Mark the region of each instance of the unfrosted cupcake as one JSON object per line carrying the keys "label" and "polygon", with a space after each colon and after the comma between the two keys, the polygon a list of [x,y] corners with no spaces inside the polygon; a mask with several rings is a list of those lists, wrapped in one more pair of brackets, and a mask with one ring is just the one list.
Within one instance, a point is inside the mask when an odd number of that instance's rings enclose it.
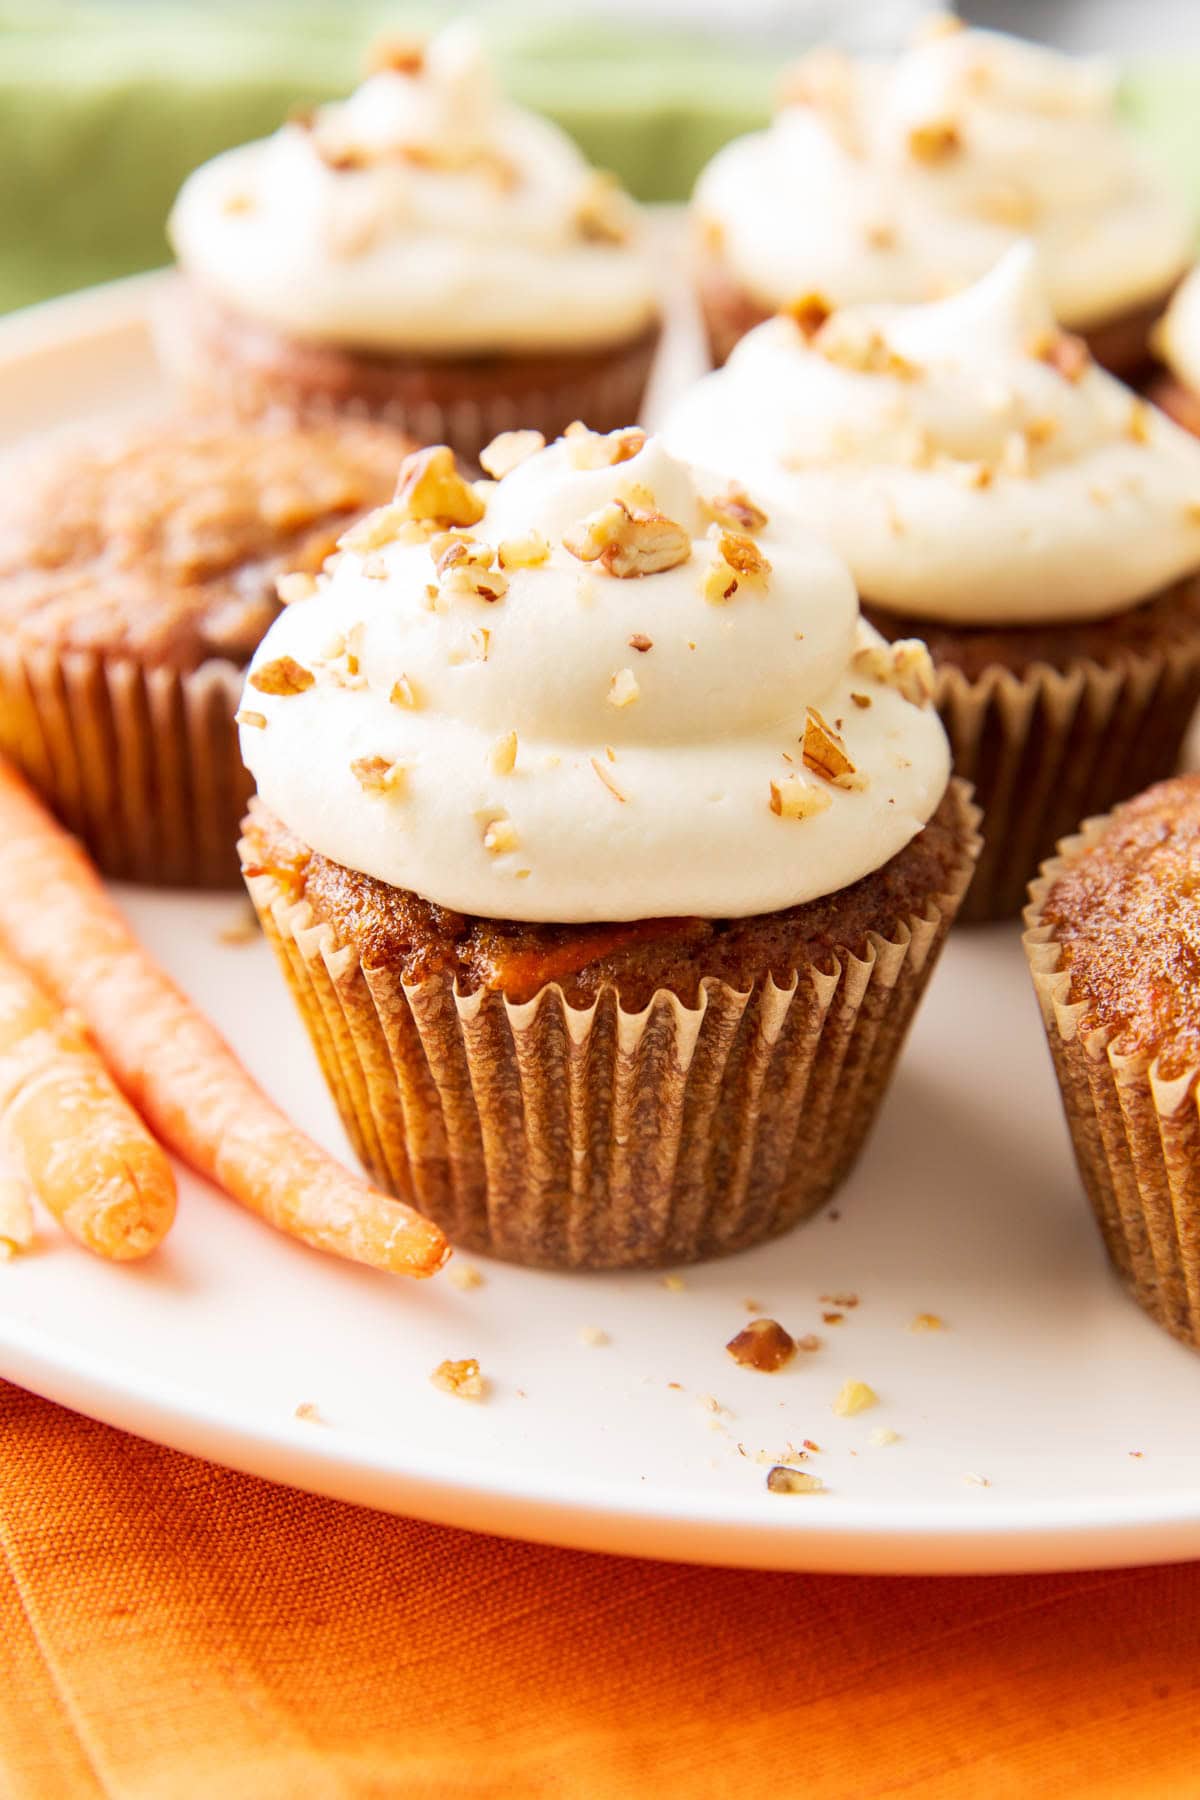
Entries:
{"label": "unfrosted cupcake", "polygon": [[913,1010],[970,874],[977,838],[926,684],[921,646],[888,647],[860,621],[852,580],[833,553],[739,495],[699,490],[689,470],[635,430],[604,436],[578,430],[546,450],[529,433],[492,448],[493,469],[530,454],[495,484],[466,485],[445,449],[422,452],[405,465],[396,502],[352,532],[312,598],[288,609],[261,646],[249,678],[242,750],[259,786],[241,847],[248,882],[358,1151],[376,1179],[411,1197],[463,1244],[530,1264],[588,1267],[649,1265],[736,1250],[784,1229],[819,1205],[849,1168],[874,1115]]}
{"label": "unfrosted cupcake", "polygon": [[957,771],[973,782],[984,816],[985,849],[963,916],[1002,917],[1019,912],[1031,873],[1076,821],[1172,771],[1200,687],[1200,446],[1092,362],[1083,343],[1055,328],[1029,246],[1019,246],[983,281],[960,295],[921,307],[852,307],[829,315],[818,301],[760,326],[738,346],[728,364],[683,397],[664,431],[668,446],[699,464],[746,480],[767,505],[785,505],[844,556],[856,579],[866,614],[886,637],[924,637],[937,670],[937,702],[952,740]]}
{"label": "unfrosted cupcake", "polygon": [[837,306],[875,301],[918,302],[958,289],[982,276],[1019,237],[1033,237],[1043,259],[1051,304],[1061,324],[1085,336],[1097,360],[1123,374],[1145,362],[1148,329],[1190,261],[1194,228],[1186,210],[1150,167],[1117,115],[1115,71],[1104,61],[1072,59],[1030,43],[941,20],[912,48],[889,62],[857,61],[829,49],[805,57],[784,81],[779,112],[769,130],[736,140],[721,151],[700,177],[694,199],[700,287],[715,359],[721,362],[740,336],[779,308],[815,291]]}
{"label": "unfrosted cupcake", "polygon": [[238,880],[236,841],[250,786],[238,752],[234,717],[250,655],[279,609],[276,580],[291,571],[290,592],[302,591],[349,523],[388,495],[409,440],[389,427],[366,423],[290,428],[175,419],[51,446],[29,466],[10,466],[0,498],[0,751],[19,766],[108,874],[124,879],[203,887],[233,886]]}
{"label": "unfrosted cupcake", "polygon": [[1025,941],[1081,1176],[1111,1258],[1139,1304],[1173,1335],[1200,1349],[1200,1124],[1196,1108],[1200,1075],[1200,777],[1193,775],[1162,782],[1064,841],[1031,889]]}
{"label": "unfrosted cupcake", "polygon": [[1200,437],[1200,268],[1194,268],[1178,287],[1166,312],[1154,330],[1153,347],[1161,366],[1148,385],[1148,396],[1180,425]]}
{"label": "unfrosted cupcake", "polygon": [[347,101],[290,119],[273,137],[225,153],[191,175],[178,197],[168,229],[185,279],[159,311],[161,353],[193,404],[221,403],[253,414],[277,406],[304,414],[338,411],[384,417],[423,441],[445,440],[471,459],[499,431],[518,424],[556,433],[577,416],[604,430],[637,416],[659,332],[656,287],[640,215],[612,179],[590,168],[570,140],[548,121],[509,105],[496,91],[473,34],[458,26],[429,43],[385,46],[366,82]]}

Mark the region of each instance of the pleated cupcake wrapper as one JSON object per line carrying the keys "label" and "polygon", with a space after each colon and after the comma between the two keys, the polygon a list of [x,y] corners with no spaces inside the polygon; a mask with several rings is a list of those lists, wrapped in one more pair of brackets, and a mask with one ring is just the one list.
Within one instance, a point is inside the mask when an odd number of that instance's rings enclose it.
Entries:
{"label": "pleated cupcake wrapper", "polygon": [[518,387],[502,395],[462,393],[442,403],[428,394],[413,402],[400,393],[386,399],[352,391],[337,399],[262,368],[221,356],[182,321],[171,317],[163,305],[154,319],[156,347],[161,361],[189,407],[203,412],[228,411],[245,418],[281,413],[311,421],[326,421],[335,417],[374,418],[395,426],[421,443],[447,443],[464,459],[477,464],[480,452],[502,431],[537,428],[551,441],[577,418],[599,432],[618,429],[638,421],[657,349],[656,341],[614,347],[584,378]]}
{"label": "pleated cupcake wrapper", "polygon": [[973,679],[951,665],[938,668],[935,700],[950,740],[956,773],[972,783],[981,812],[984,849],[961,915],[965,922],[1018,916],[1037,867],[1084,816],[1106,809],[1175,770],[1185,733],[1200,697],[1200,634],[1192,645],[1171,647],[1156,655],[1128,655],[1109,666],[1085,660],[1063,672],[1041,663],[1020,674],[996,667]]}
{"label": "pleated cupcake wrapper", "polygon": [[970,878],[978,843],[968,791],[956,783],[962,822],[962,851],[945,893],[930,897],[919,914],[871,932],[865,957],[842,952],[825,967],[803,966],[786,987],[768,977],[747,994],[708,978],[694,1007],[661,990],[642,1012],[625,1013],[611,984],[586,1008],[572,1006],[555,984],[519,1005],[490,990],[460,995],[449,977],[405,984],[392,970],[371,967],[303,902],[289,902],[272,876],[258,872],[252,812],[241,848],[251,897],[293,992],[354,1147],[374,1179],[434,1217],[457,1245],[529,1265],[600,1268],[684,1262],[741,1249],[781,1232],[819,1207],[847,1173],[871,1124],[923,987]]}
{"label": "pleated cupcake wrapper", "polygon": [[253,784],[241,764],[234,718],[239,703],[244,673],[228,661],[211,661],[191,672],[141,666],[132,660],[87,652],[0,644],[0,748],[25,774],[63,823],[80,837],[104,873],[117,879],[198,888],[232,888],[241,884],[235,845]]}
{"label": "pleated cupcake wrapper", "polygon": [[1046,898],[1056,879],[1105,832],[1112,814],[1086,821],[1078,835],[1066,839],[1032,885],[1023,941],[1035,984],[1080,1173],[1112,1262],[1140,1306],[1172,1335],[1200,1349],[1200,1068],[1166,1079],[1150,1057],[1117,1052],[1110,1029],[1081,1029],[1085,1005],[1071,1000],[1071,978],[1043,915]]}

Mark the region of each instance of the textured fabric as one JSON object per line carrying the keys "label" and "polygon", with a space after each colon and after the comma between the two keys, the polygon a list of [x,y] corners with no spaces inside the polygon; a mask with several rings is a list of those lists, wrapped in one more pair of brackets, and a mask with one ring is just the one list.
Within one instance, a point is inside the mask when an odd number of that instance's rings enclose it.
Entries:
{"label": "textured fabric", "polygon": [[924,1797],[1143,1796],[1161,1800],[1195,1793],[1200,1757],[1200,1570],[1195,1566],[1079,1576],[937,1581],[778,1576],[642,1563],[507,1543],[375,1514],[234,1474],[132,1439],[0,1383],[0,1794],[7,1800],[355,1800],[386,1796],[546,1796],[561,1800],[802,1792],[830,1800],[913,1794]]}
{"label": "textured fabric", "polygon": [[[441,0],[189,0],[0,0],[0,310],[159,263],[168,256],[162,222],[185,173],[220,149],[274,129],[293,101],[323,99],[348,90],[359,72],[364,46],[381,30],[432,24],[460,6]],[[582,16],[583,8],[535,0],[493,0],[479,15],[502,76],[518,99],[557,118],[598,166],[614,168],[643,200],[683,199],[700,168],[724,141],[765,121],[779,59],[766,39],[732,29],[728,37],[671,33],[645,22]],[[1126,89],[1127,109],[1200,204],[1200,68],[1185,60],[1131,70]],[[781,24],[794,45],[798,30]]]}

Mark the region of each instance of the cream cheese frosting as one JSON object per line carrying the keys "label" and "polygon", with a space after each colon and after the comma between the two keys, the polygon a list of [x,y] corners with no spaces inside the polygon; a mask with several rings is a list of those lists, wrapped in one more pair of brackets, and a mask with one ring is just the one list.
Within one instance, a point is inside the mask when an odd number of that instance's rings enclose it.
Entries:
{"label": "cream cheese frosting", "polygon": [[1082,342],[1056,329],[1030,245],[1015,247],[986,278],[961,294],[928,305],[848,307],[823,319],[820,303],[775,317],[741,339],[725,368],[704,378],[678,402],[663,431],[669,449],[717,472],[734,471],[772,503],[786,506],[844,556],[865,600],[922,618],[969,625],[1005,625],[1101,618],[1136,603],[1200,567],[1200,444],[1091,361]]}
{"label": "cream cheese frosting", "polygon": [[694,205],[729,271],[756,300],[772,309],[813,288],[840,305],[875,300],[918,302],[956,289],[982,276],[1018,237],[1031,236],[1039,247],[1052,306],[1061,322],[1084,329],[1164,294],[1189,263],[1194,228],[1185,208],[1155,172],[1116,115],[1114,73],[1106,62],[1075,59],[1001,34],[961,29],[935,34],[885,65],[822,51],[798,65],[785,103],[768,131],[738,139],[720,152],[699,179]]}
{"label": "cream cheese frosting", "polygon": [[1154,349],[1178,380],[1193,393],[1200,394],[1200,267],[1191,271],[1176,291],[1166,312],[1155,331]]}
{"label": "cream cheese frosting", "polygon": [[599,348],[634,337],[653,323],[657,309],[656,284],[638,211],[614,183],[590,168],[572,142],[550,122],[509,104],[496,91],[474,33],[459,25],[374,73],[348,100],[286,124],[271,137],[231,150],[193,172],[180,192],[168,226],[181,268],[221,304],[291,337],[367,351],[460,355]]}
{"label": "cream cheese frosting", "polygon": [[[673,916],[734,917],[768,912],[839,890],[889,860],[935,811],[950,775],[947,739],[929,699],[933,679],[923,645],[889,646],[862,620],[846,565],[781,511],[769,514],[731,486],[701,488],[691,470],[637,430],[604,438],[577,428],[491,483],[464,484],[445,450],[422,451],[406,462],[396,502],[352,532],[315,586],[302,577],[253,660],[240,715],[242,753],[266,805],[307,844],[337,862],[471,915],[567,923]],[[538,446],[537,434],[520,433],[496,454]]]}

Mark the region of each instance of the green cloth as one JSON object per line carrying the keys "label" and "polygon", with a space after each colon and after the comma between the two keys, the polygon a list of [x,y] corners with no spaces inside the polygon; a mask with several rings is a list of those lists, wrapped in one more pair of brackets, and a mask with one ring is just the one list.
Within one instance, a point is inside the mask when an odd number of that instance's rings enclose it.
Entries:
{"label": "green cloth", "polygon": [[[87,4],[77,0],[0,0],[0,310],[163,262],[168,255],[162,223],[185,173],[224,147],[273,130],[292,102],[332,97],[354,85],[366,44],[382,30],[436,23],[447,9],[355,1],[263,0],[203,4]],[[771,57],[733,42],[501,3],[478,15],[502,78],[519,100],[556,118],[598,166],[612,168],[644,200],[683,199],[700,167],[724,141],[766,120],[775,68]],[[1163,147],[1200,208],[1200,68],[1176,65],[1137,70],[1127,83],[1130,114]]]}

